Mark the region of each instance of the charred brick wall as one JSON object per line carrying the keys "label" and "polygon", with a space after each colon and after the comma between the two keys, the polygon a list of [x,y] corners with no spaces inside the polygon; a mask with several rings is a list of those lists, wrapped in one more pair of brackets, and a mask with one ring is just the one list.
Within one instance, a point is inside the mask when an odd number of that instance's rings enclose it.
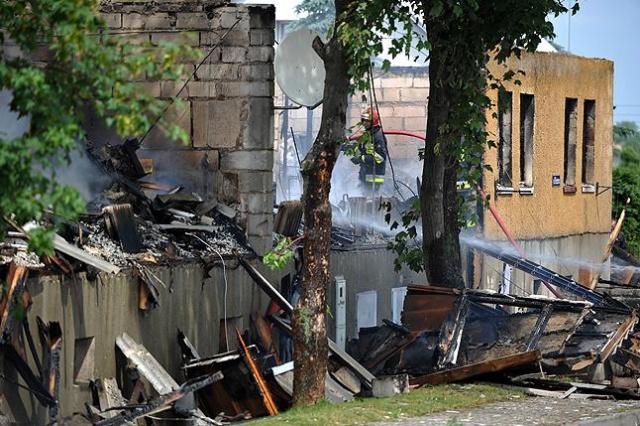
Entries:
{"label": "charred brick wall", "polygon": [[139,157],[154,159],[153,180],[183,186],[207,198],[233,207],[239,212],[238,219],[247,232],[252,245],[259,254],[270,247],[273,209],[272,173],[273,163],[273,71],[275,11],[272,6],[230,5],[222,1],[189,0],[176,2],[138,1],[103,1],[100,10],[107,22],[109,32],[126,38],[133,43],[150,43],[154,45],[163,40],[179,41],[201,50],[201,58],[185,63],[192,77],[185,81],[139,81],[140,88],[163,98],[176,95],[183,101],[181,107],[173,106],[167,111],[188,133],[190,140],[187,146],[169,140],[157,129],[152,130],[138,152]]}

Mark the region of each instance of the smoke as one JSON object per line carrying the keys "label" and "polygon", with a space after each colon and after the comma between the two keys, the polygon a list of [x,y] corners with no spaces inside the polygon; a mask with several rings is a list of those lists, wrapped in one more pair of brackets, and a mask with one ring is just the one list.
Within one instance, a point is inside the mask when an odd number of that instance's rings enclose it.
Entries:
{"label": "smoke", "polygon": [[69,153],[69,163],[67,164],[57,161],[55,163],[55,169],[54,173],[44,173],[48,176],[55,179],[57,183],[76,188],[86,202],[90,202],[100,193],[111,186],[113,182],[112,178],[105,174],[99,166],[89,159],[83,146],[79,144],[77,148]]}

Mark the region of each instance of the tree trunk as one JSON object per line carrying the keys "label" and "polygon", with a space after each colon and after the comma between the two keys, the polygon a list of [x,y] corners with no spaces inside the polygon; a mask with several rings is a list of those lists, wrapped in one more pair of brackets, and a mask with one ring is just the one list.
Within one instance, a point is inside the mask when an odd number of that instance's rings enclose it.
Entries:
{"label": "tree trunk", "polygon": [[[303,202],[304,211],[303,268],[303,277],[300,298],[293,315],[294,365],[294,406],[313,405],[324,398],[325,380],[328,352],[326,325],[326,294],[330,284],[329,251],[332,215],[329,199],[331,175],[342,143],[345,138],[347,100],[349,85],[348,69],[343,48],[333,37],[320,53],[324,60],[326,75],[321,126],[315,142],[303,162],[301,171],[304,183]],[[338,2],[336,2],[337,13],[339,14]]]}
{"label": "tree trunk", "polygon": [[[423,251],[426,276],[429,284],[451,287],[459,287],[464,286],[461,275],[460,246],[459,242],[457,176],[459,161],[456,155],[450,155],[451,144],[460,143],[458,137],[446,128],[452,101],[453,90],[444,83],[443,75],[449,71],[445,59],[446,43],[438,37],[437,31],[430,31],[429,36],[431,44],[429,74],[430,83],[425,148],[420,196],[422,215]],[[432,26],[437,29],[437,23]]]}

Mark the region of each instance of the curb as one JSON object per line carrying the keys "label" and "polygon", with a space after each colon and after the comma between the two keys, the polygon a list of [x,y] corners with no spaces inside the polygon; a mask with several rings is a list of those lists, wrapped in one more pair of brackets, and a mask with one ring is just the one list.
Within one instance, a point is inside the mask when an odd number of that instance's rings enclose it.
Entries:
{"label": "curb", "polygon": [[640,410],[636,409],[611,415],[603,416],[591,419],[570,423],[569,426],[636,426],[640,425]]}

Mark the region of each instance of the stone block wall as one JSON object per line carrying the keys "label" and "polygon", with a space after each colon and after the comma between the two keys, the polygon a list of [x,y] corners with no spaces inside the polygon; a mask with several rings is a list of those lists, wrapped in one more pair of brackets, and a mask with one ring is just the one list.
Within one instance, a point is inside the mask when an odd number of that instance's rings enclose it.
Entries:
{"label": "stone block wall", "polygon": [[187,0],[176,2],[136,0],[132,1],[102,1],[101,12],[107,22],[109,33],[125,37],[131,42],[156,44],[163,40],[179,41],[202,51],[199,59],[184,62],[188,71],[186,80],[177,82],[165,81],[140,81],[140,88],[162,98],[177,95],[182,102],[171,105],[167,112],[187,131],[190,140],[187,146],[170,140],[158,129],[151,131],[138,152],[139,157],[154,159],[154,172],[149,181],[183,186],[207,199],[213,199],[236,208],[240,224],[246,229],[251,244],[259,254],[271,247],[273,207],[272,173],[273,165],[273,111],[274,77],[273,67],[274,47],[275,9],[269,5],[229,5],[224,1]]}

